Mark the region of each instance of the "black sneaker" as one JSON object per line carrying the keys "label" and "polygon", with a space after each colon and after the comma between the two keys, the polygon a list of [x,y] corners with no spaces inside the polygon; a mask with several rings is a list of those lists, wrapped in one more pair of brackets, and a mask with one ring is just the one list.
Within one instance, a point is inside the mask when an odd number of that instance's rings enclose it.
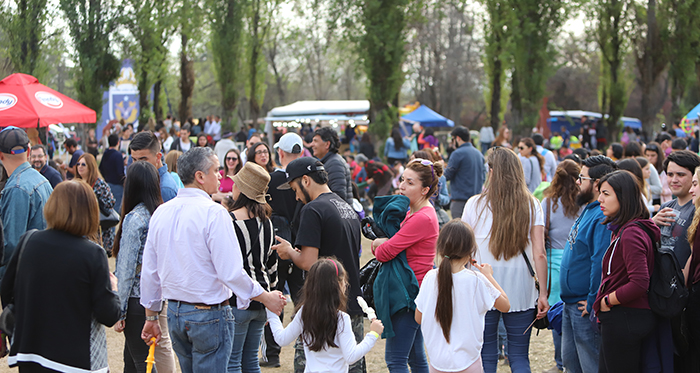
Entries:
{"label": "black sneaker", "polygon": [[276,368],[280,367],[279,357],[275,359],[269,359],[266,361],[262,359],[259,360],[259,366],[262,367]]}

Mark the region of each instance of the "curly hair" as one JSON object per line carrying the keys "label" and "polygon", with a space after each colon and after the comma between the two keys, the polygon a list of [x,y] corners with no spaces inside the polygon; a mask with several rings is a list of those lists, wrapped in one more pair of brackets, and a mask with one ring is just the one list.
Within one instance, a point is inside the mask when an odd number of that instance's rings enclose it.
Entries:
{"label": "curly hair", "polygon": [[576,201],[576,197],[579,192],[579,189],[576,183],[580,172],[580,166],[575,162],[571,160],[564,160],[559,164],[557,168],[551,184],[544,192],[544,197],[549,198],[552,204],[552,212],[556,212],[560,202],[564,209],[564,215],[570,218],[576,217],[579,207]]}

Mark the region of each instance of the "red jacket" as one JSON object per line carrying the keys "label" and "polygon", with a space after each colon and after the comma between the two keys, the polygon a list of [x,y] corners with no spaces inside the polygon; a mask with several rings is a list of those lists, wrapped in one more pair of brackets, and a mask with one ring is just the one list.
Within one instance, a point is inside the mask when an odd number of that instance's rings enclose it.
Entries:
{"label": "red jacket", "polygon": [[593,308],[596,313],[600,313],[600,301],[608,294],[615,292],[620,305],[625,307],[650,309],[647,295],[650,279],[654,266],[654,253],[652,241],[644,230],[634,223],[639,222],[647,226],[654,234],[657,241],[660,237],[660,229],[649,219],[635,219],[625,224],[618,232],[612,236],[612,241],[604,256],[602,264],[602,281]]}

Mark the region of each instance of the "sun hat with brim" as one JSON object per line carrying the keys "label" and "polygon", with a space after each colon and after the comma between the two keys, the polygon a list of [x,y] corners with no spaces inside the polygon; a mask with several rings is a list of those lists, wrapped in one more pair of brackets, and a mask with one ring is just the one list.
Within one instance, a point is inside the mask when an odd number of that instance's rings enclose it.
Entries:
{"label": "sun hat with brim", "polygon": [[236,186],[240,191],[244,195],[250,199],[262,204],[266,203],[266,199],[270,175],[263,167],[253,162],[246,162],[242,169],[235,175],[232,178]]}
{"label": "sun hat with brim", "polygon": [[301,157],[289,163],[286,168],[286,182],[276,188],[279,190],[284,190],[291,189],[290,182],[298,178],[316,171],[325,171],[324,165],[320,161],[313,157]]}
{"label": "sun hat with brim", "polygon": [[26,132],[22,129],[13,126],[9,126],[0,131],[0,152],[7,154],[20,154],[26,152],[29,147],[29,138]]}

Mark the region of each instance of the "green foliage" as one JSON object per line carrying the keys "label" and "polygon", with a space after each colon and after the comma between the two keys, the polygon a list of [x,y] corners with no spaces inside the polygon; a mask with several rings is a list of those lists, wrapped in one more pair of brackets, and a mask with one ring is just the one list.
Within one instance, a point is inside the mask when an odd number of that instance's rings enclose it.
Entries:
{"label": "green foliage", "polygon": [[268,41],[273,15],[280,3],[280,0],[250,0],[250,5],[247,16],[247,32],[245,35],[245,43],[247,63],[247,69],[248,79],[246,83],[246,90],[249,106],[249,118],[256,122],[261,114],[261,107],[264,99],[267,86],[266,82],[267,70],[267,62],[264,55],[263,48]]}
{"label": "green foliage", "polygon": [[103,103],[102,94],[111,81],[117,78],[122,64],[110,51],[110,36],[116,27],[118,20],[117,15],[121,13],[121,7],[117,6],[108,0],[60,0],[60,6],[66,17],[76,54],[78,68],[76,72],[76,89],[79,101],[97,112],[97,118],[100,117]]}
{"label": "green foliage", "polygon": [[669,13],[668,18],[673,20],[670,26],[670,54],[672,55],[669,72],[672,82],[671,91],[671,97],[673,105],[673,118],[680,118],[687,113],[688,108],[684,108],[683,102],[690,87],[698,85],[696,66],[700,61],[700,27],[697,26],[700,19],[700,0],[669,0],[663,3],[667,6],[662,7],[661,11]]}
{"label": "green foliage", "polygon": [[5,5],[0,10],[0,26],[8,38],[9,56],[15,71],[31,75],[42,81],[49,68],[42,57],[43,45],[46,39],[45,31],[48,15],[47,0],[14,0],[14,5]]}
{"label": "green foliage", "polygon": [[211,28],[211,37],[209,45],[213,59],[217,81],[222,94],[221,101],[223,112],[222,118],[224,126],[232,126],[236,120],[236,109],[238,102],[238,93],[241,80],[241,60],[243,19],[246,9],[246,2],[239,0],[206,0],[205,9]]}
{"label": "green foliage", "polygon": [[134,37],[136,45],[133,46],[133,53],[140,95],[139,104],[140,108],[139,123],[146,123],[153,115],[149,98],[153,84],[162,80],[165,73],[165,63],[168,51],[166,45],[169,39],[175,31],[174,0],[127,0],[127,10],[122,18],[122,22],[128,29]]}
{"label": "green foliage", "polygon": [[488,110],[491,126],[497,129],[503,117],[507,102],[507,95],[504,94],[505,79],[506,77],[505,73],[509,66],[509,54],[510,34],[507,27],[508,11],[507,3],[497,0],[482,0],[486,7],[488,18],[483,20],[484,28],[484,40],[485,44],[483,58],[485,72],[488,78],[488,83],[484,99]]}
{"label": "green foliage", "polygon": [[508,4],[512,9],[509,21],[511,36],[512,70],[512,86],[511,102],[513,114],[515,132],[528,133],[537,123],[542,100],[545,96],[545,85],[547,81],[555,72],[554,66],[556,54],[552,44],[552,39],[557,36],[569,12],[568,2],[561,0],[509,0]]}
{"label": "green foliage", "polygon": [[608,128],[608,141],[615,140],[620,129],[619,121],[626,106],[629,98],[630,77],[625,74],[624,61],[630,47],[631,9],[632,0],[596,0],[592,9],[592,14],[595,18],[597,25],[595,32],[595,38],[600,50],[602,75],[600,88],[601,92],[601,110],[609,116],[606,120]]}

